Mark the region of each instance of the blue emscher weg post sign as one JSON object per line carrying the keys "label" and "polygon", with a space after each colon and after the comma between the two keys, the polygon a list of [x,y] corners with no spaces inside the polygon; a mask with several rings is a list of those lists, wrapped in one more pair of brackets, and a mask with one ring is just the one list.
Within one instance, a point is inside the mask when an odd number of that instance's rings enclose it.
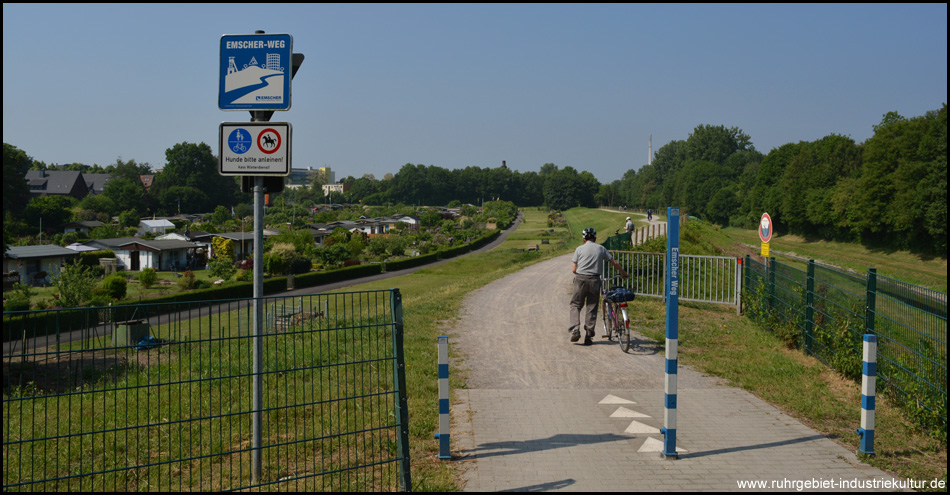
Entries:
{"label": "blue emscher weg post sign", "polygon": [[224,110],[289,110],[291,103],[292,55],[292,36],[288,34],[249,34],[247,35],[225,35],[221,37],[220,51],[219,109]]}

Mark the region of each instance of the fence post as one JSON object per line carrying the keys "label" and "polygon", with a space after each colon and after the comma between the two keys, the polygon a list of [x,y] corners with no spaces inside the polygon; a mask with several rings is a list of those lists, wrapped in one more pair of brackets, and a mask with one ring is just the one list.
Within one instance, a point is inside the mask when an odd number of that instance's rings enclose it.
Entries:
{"label": "fence post", "polygon": [[743,271],[744,269],[742,257],[738,257],[736,260],[737,263],[736,268],[736,275],[735,279],[736,285],[735,293],[736,307],[737,316],[741,315],[742,307],[741,302],[741,298],[743,283]]}
{"label": "fence post", "polygon": [[775,309],[774,308],[775,276],[775,264],[776,262],[774,257],[767,258],[767,270],[769,279],[768,284],[769,310]]}
{"label": "fence post", "polygon": [[809,259],[807,267],[805,301],[804,343],[803,344],[804,351],[806,355],[810,355],[810,343],[813,338],[814,304],[814,287],[815,263],[813,259]]}
{"label": "fence post", "polygon": [[397,388],[396,392],[397,448],[400,466],[400,480],[402,487],[402,491],[412,491],[410,467],[408,423],[408,409],[405,370],[405,359],[403,345],[403,339],[404,321],[400,289],[391,289],[391,308],[394,327],[393,332],[394,360],[394,372]]}
{"label": "fence post", "polygon": [[876,384],[876,355],[877,347],[876,336],[869,334],[865,334],[863,348],[861,426],[856,432],[860,437],[858,454],[875,455],[873,447],[874,437],[875,394]]}
{"label": "fence post", "polygon": [[[744,281],[743,286],[747,291],[751,291],[751,281],[750,283],[751,275],[751,256],[747,254],[745,260],[743,271],[743,275]],[[751,292],[749,292],[751,298]]]}
{"label": "fence post", "polygon": [[448,336],[443,335],[438,337],[438,384],[439,398],[438,402],[439,416],[439,431],[435,434],[435,438],[439,440],[439,459],[451,459],[450,446],[450,421],[449,388],[448,376],[449,372],[448,355]]}
{"label": "fence post", "polygon": [[869,268],[868,270],[866,286],[866,298],[865,319],[866,333],[873,334],[875,327],[876,290],[876,268]]}

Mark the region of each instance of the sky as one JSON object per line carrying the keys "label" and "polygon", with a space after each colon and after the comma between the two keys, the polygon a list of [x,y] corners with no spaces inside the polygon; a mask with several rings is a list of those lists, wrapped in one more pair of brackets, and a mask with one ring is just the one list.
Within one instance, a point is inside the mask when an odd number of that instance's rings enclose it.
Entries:
{"label": "sky", "polygon": [[132,159],[159,169],[165,165],[165,151],[180,142],[207,143],[218,156],[220,123],[250,121],[249,112],[219,110],[220,36],[263,32],[291,34],[294,52],[306,57],[292,83],[292,105],[270,120],[292,124],[291,160],[293,168],[330,167],[338,179],[373,174],[377,180],[409,163],[453,169],[507,167],[520,172],[538,171],[546,163],[593,173],[601,183],[609,183],[648,163],[651,135],[653,152],[671,141],[687,139],[697,125],[739,127],[762,154],[780,146],[839,134],[864,143],[886,112],[895,111],[908,118],[941,108],[947,101],[947,4],[657,4],[218,4],[3,4],[3,141],[48,164],[78,163],[108,165]]}

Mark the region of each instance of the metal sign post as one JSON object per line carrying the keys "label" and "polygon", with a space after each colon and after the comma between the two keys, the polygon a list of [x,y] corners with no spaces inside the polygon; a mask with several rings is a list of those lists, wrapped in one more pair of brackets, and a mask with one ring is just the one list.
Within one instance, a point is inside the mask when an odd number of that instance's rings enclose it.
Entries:
{"label": "metal sign post", "polygon": [[293,38],[288,34],[268,35],[259,30],[253,35],[223,35],[220,42],[219,87],[219,109],[224,110],[248,110],[251,114],[251,123],[222,123],[219,129],[219,175],[242,177],[242,191],[252,193],[254,206],[253,269],[253,306],[254,318],[252,330],[253,354],[252,377],[252,484],[261,482],[262,460],[261,448],[263,399],[263,331],[264,327],[263,282],[263,214],[265,189],[273,193],[283,189],[283,177],[291,174],[291,125],[287,123],[268,122],[275,110],[289,110],[291,105],[290,82],[304,60],[304,54],[293,53]]}
{"label": "metal sign post", "polygon": [[254,315],[253,330],[252,402],[252,483],[258,483],[261,479],[262,460],[261,453],[263,394],[262,386],[263,368],[262,364],[263,354],[263,318],[264,305],[262,300],[263,294],[263,258],[261,254],[263,243],[263,205],[264,201],[263,182],[262,177],[254,177],[255,184],[253,189],[254,207],[254,226],[253,249],[254,253],[253,274],[253,311]]}

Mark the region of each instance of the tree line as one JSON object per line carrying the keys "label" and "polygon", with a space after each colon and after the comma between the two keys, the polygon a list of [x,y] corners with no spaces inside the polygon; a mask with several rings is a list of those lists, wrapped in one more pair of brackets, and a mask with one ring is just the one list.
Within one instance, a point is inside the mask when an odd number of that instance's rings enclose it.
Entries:
{"label": "tree line", "polygon": [[602,187],[602,196],[616,198],[619,203],[634,207],[659,209],[671,205],[685,207],[688,213],[720,225],[755,228],[763,212],[769,213],[777,233],[798,235],[809,238],[857,242],[883,249],[898,249],[947,256],[947,109],[945,105],[920,117],[906,118],[893,111],[884,115],[870,139],[858,145],[849,137],[833,134],[811,142],[788,143],[763,154],[755,150],[748,135],[735,127],[700,125],[686,139],[673,141],[658,149],[652,164],[627,172],[622,179]]}

